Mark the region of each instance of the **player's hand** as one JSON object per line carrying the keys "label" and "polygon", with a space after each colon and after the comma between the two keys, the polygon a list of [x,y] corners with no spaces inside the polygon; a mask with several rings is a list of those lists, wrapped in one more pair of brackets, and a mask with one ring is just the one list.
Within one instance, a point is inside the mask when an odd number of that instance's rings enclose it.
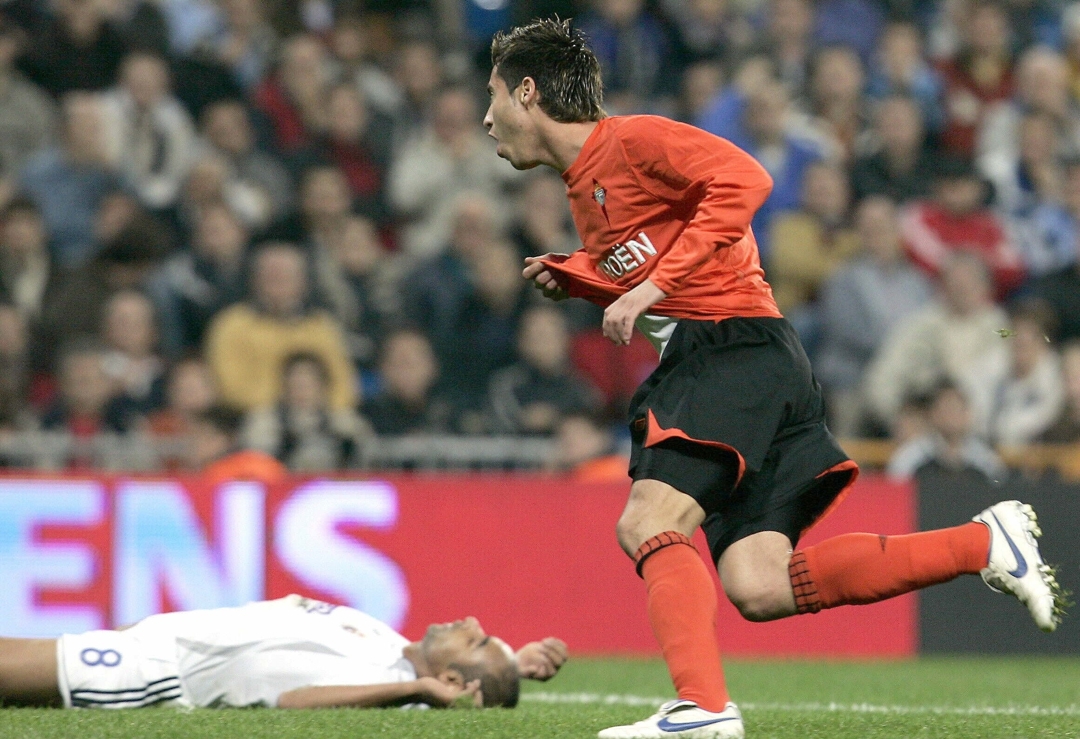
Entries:
{"label": "player's hand", "polygon": [[531,642],[523,646],[516,654],[519,673],[523,678],[545,681],[553,677],[567,660],[569,655],[567,645],[561,640],[554,637],[549,637],[539,641]]}
{"label": "player's hand", "polygon": [[480,679],[469,681],[464,687],[457,685],[443,682],[434,677],[422,677],[417,679],[421,699],[426,703],[435,707],[483,707],[483,697],[480,687]]}
{"label": "player's hand", "polygon": [[628,345],[631,339],[636,320],[650,308],[667,296],[653,283],[647,279],[620,297],[605,310],[603,322],[603,335],[618,345]]}
{"label": "player's hand", "polygon": [[556,301],[563,300],[569,297],[565,289],[561,287],[554,273],[546,267],[542,260],[552,256],[550,253],[539,257],[528,257],[524,260],[526,265],[522,273],[524,278],[533,281],[535,288],[542,290],[544,296]]}

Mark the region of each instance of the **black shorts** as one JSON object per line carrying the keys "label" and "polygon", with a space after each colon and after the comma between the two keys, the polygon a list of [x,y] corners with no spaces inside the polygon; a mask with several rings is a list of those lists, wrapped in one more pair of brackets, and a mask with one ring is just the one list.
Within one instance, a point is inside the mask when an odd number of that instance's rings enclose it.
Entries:
{"label": "black shorts", "polygon": [[631,478],[660,480],[693,497],[707,513],[703,527],[715,562],[732,543],[760,531],[777,531],[786,535],[794,546],[802,534],[848,491],[859,470],[838,445],[825,425],[824,401],[805,354],[791,325],[783,318],[732,318],[720,321],[679,320],[656,371],[641,385],[631,402]]}

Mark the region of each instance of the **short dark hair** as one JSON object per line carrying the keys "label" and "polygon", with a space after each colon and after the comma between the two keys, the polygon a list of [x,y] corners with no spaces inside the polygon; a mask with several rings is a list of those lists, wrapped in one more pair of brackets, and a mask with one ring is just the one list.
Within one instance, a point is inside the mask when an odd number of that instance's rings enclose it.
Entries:
{"label": "short dark hair", "polygon": [[216,403],[195,415],[198,421],[206,424],[222,434],[231,438],[237,437],[243,427],[245,419],[244,411],[231,405],[220,403]]}
{"label": "short dark hair", "polygon": [[520,675],[516,662],[508,660],[506,664],[499,666],[451,664],[450,667],[459,671],[466,683],[476,680],[480,680],[480,690],[483,696],[483,707],[495,707],[514,708],[519,701],[520,689]]}
{"label": "short dark hair", "polygon": [[301,351],[292,353],[286,357],[282,363],[281,373],[283,377],[288,375],[297,365],[307,364],[314,367],[321,380],[324,385],[329,385],[331,381],[331,373],[326,361],[319,355],[313,352]]}
{"label": "short dark hair", "polygon": [[532,77],[540,94],[539,107],[553,120],[563,123],[597,121],[606,116],[602,108],[603,94],[600,64],[582,32],[571,27],[570,20],[542,19],[495,35],[491,46],[491,61],[510,91],[517,88],[525,77]]}

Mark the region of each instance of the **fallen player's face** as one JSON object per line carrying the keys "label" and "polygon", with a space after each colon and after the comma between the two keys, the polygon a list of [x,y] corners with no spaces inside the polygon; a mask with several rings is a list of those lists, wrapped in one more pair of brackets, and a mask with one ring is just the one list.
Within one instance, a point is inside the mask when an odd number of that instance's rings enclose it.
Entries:
{"label": "fallen player's face", "polygon": [[434,624],[429,627],[421,643],[421,649],[428,664],[436,673],[452,665],[478,665],[483,663],[494,664],[513,658],[513,651],[498,637],[488,637],[474,616],[450,623]]}

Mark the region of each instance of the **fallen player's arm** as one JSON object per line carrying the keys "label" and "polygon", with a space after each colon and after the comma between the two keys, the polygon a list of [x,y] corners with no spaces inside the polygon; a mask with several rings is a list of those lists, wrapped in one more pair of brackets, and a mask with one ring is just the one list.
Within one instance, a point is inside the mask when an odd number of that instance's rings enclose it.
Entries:
{"label": "fallen player's arm", "polygon": [[567,645],[561,640],[554,637],[548,637],[541,641],[531,642],[523,646],[515,655],[521,677],[541,681],[545,681],[554,676],[569,657]]}
{"label": "fallen player's arm", "polygon": [[445,707],[454,703],[463,696],[473,696],[475,705],[480,705],[479,679],[468,683],[464,688],[444,683],[432,677],[422,677],[412,681],[361,686],[314,686],[296,689],[282,694],[278,697],[277,707],[288,709],[332,708],[339,707],[367,708],[397,706],[412,703],[424,703],[437,707]]}

